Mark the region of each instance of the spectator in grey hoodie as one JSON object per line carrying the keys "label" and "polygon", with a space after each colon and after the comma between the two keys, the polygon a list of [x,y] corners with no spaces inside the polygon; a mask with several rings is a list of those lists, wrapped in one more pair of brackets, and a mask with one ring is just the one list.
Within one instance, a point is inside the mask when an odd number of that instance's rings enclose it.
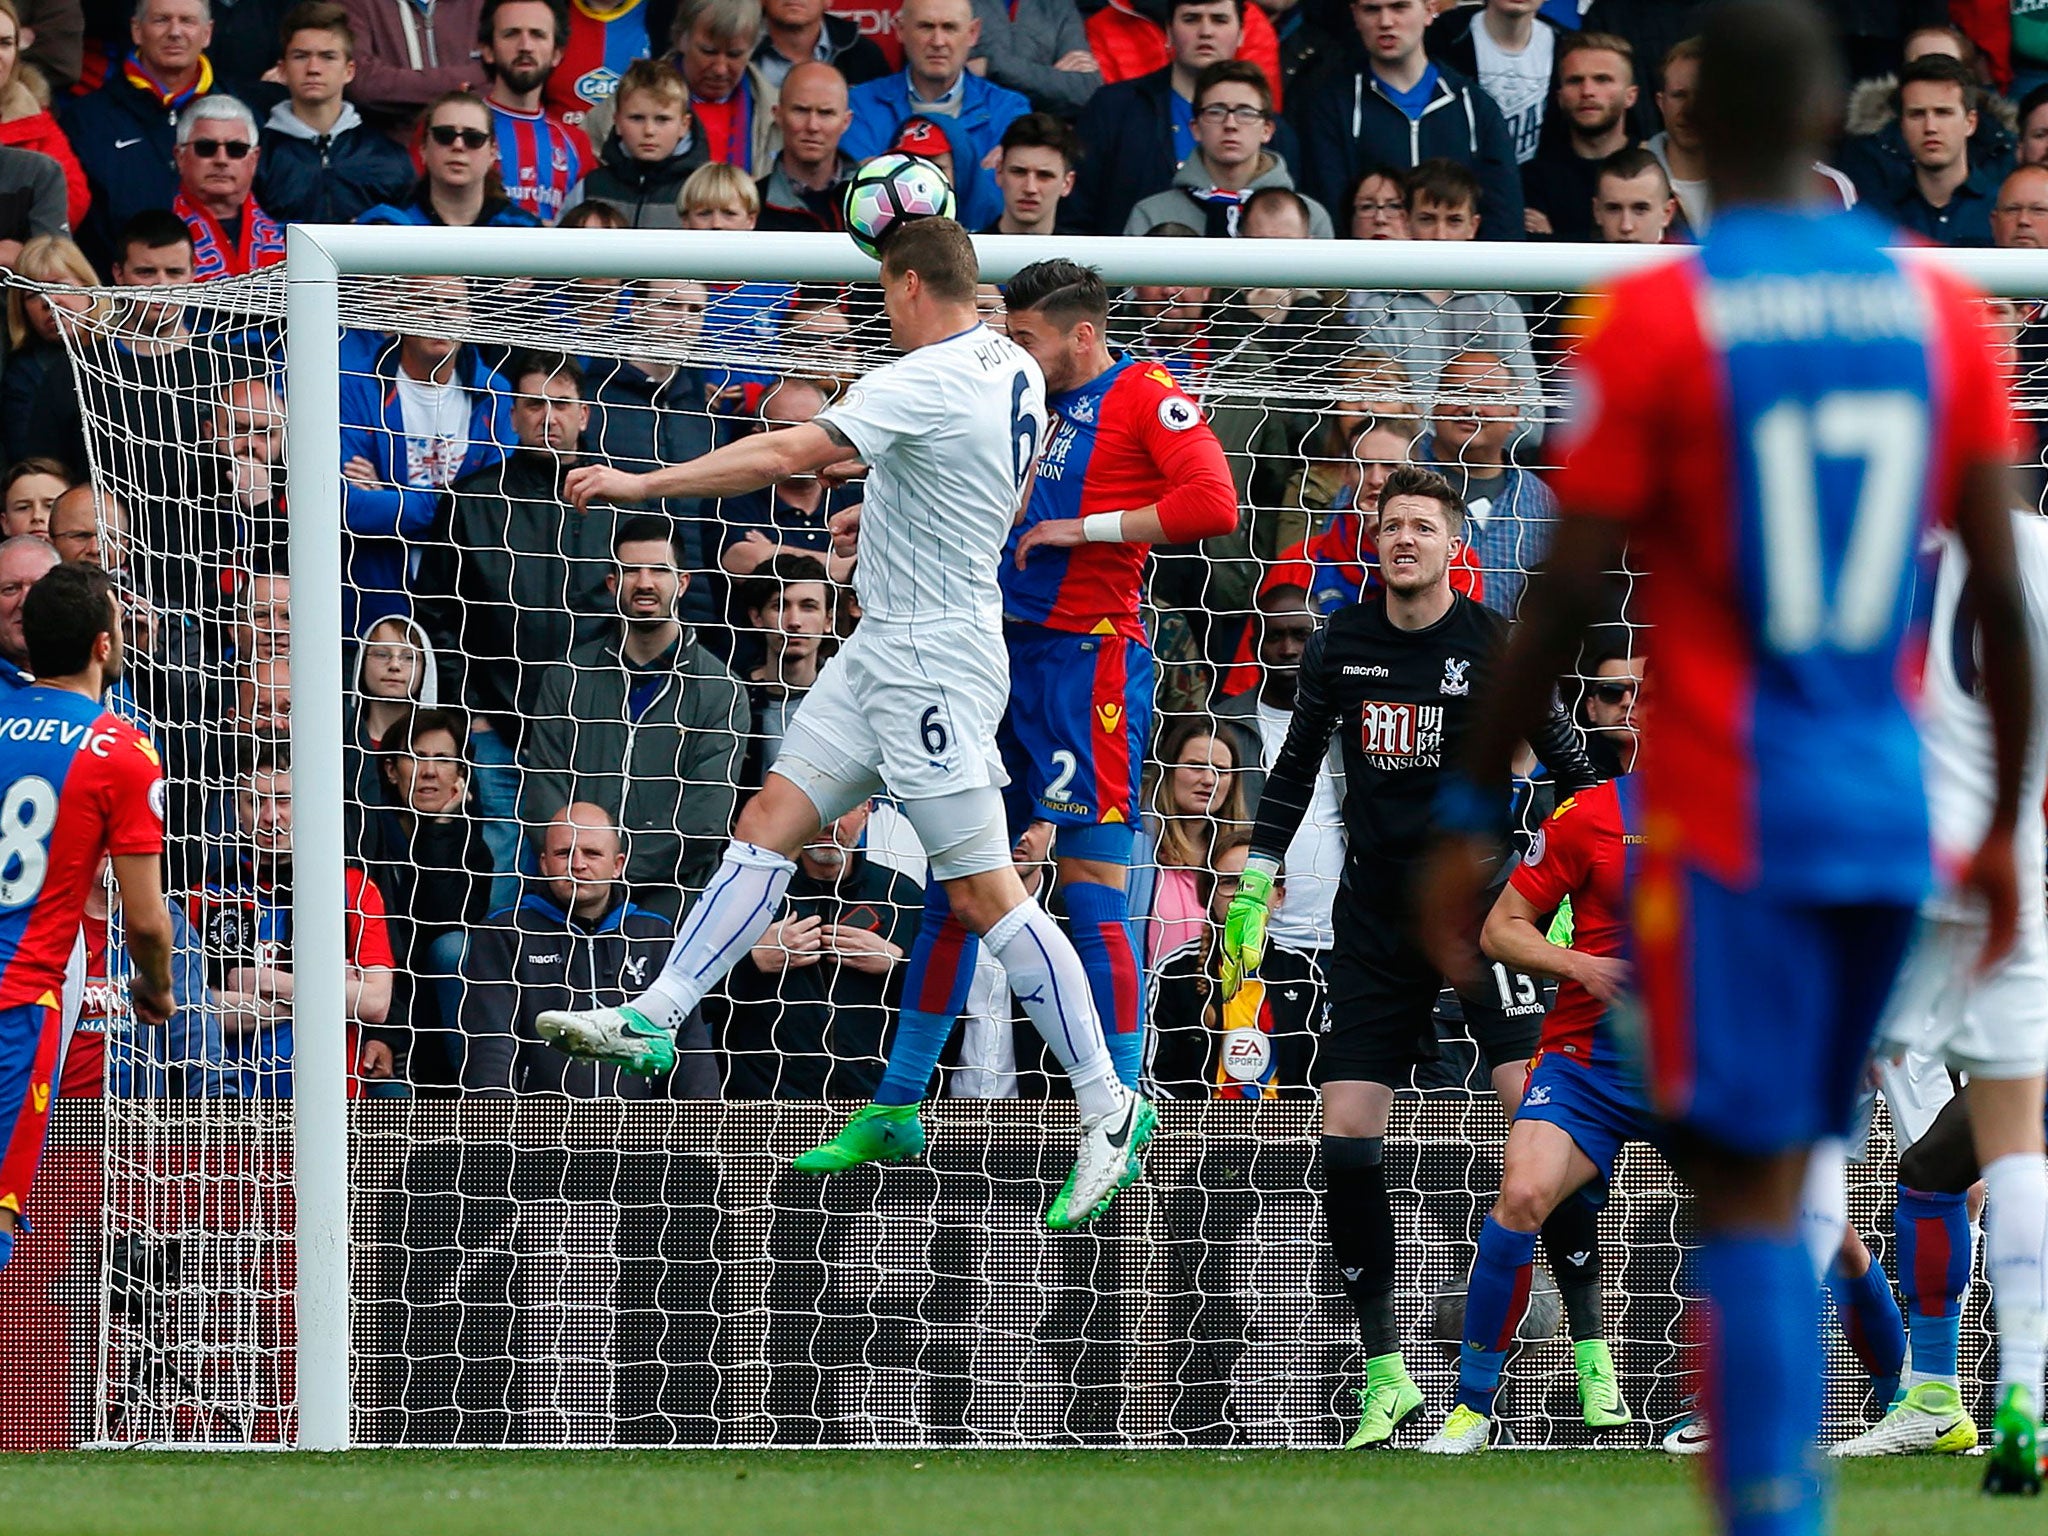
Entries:
{"label": "spectator in grey hoodie", "polygon": [[290,97],[275,106],[266,122],[256,190],[259,205],[281,222],[349,223],[375,205],[401,202],[415,182],[411,157],[387,136],[367,126],[354,105],[344,100],[343,91],[355,77],[355,38],[344,9],[330,0],[304,0],[287,15],[281,28],[283,53],[279,68]]}
{"label": "spectator in grey hoodie", "polygon": [[[1269,188],[1294,189],[1294,181],[1285,162],[1266,148],[1276,129],[1270,85],[1257,65],[1241,60],[1223,60],[1205,67],[1197,79],[1192,100],[1196,149],[1181,165],[1170,188],[1141,200],[1133,209],[1122,232],[1137,237],[1166,222],[1184,224],[1213,236],[1237,236],[1244,207],[1253,195]],[[1327,209],[1305,196],[1310,238],[1332,239],[1334,231]]]}

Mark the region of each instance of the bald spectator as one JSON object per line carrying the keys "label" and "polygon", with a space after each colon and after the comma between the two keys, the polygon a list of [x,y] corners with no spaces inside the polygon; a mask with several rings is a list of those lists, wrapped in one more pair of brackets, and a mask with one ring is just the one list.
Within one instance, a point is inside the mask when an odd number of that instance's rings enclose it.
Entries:
{"label": "bald spectator", "polygon": [[[725,529],[719,560],[722,571],[735,580],[746,578],[780,554],[811,555],[827,565],[835,581],[849,580],[853,560],[833,553],[828,524],[833,515],[859,503],[861,494],[858,482],[830,491],[814,475],[790,479],[762,491],[724,499],[719,506]],[[776,381],[761,399],[760,429],[771,431],[810,422],[827,403],[822,388],[812,380],[793,376]]]}
{"label": "bald spectator", "polygon": [[30,535],[17,535],[0,542],[0,664],[0,693],[27,685],[32,679],[22,621],[22,605],[31,586],[60,561],[55,548],[46,540]]}
{"label": "bald spectator", "polygon": [[2000,249],[2048,249],[2048,164],[2022,164],[2008,174],[2001,185],[1991,217],[1993,244]]}
{"label": "bald spectator", "polygon": [[207,53],[214,31],[207,0],[139,0],[128,29],[133,50],[115,61],[100,88],[86,95],[70,98],[60,119],[86,176],[91,196],[91,210],[76,234],[89,259],[103,271],[119,257],[121,233],[136,213],[170,207],[179,185],[174,126],[179,112],[217,85]]}
{"label": "bald spectator", "polygon": [[228,506],[235,531],[233,548],[248,553],[281,547],[286,536],[281,499],[284,487],[284,416],[282,398],[267,379],[252,378],[233,381],[220,390],[205,418],[206,440],[213,451],[220,480],[220,497]]}
{"label": "bald spectator", "polygon": [[1086,28],[1074,0],[973,0],[973,8],[982,28],[974,57],[984,64],[987,79],[1029,97],[1035,109],[1070,118],[1084,108],[1103,83],[1102,71],[1090,49]]}
{"label": "bald spectator", "polygon": [[843,185],[855,164],[840,148],[850,122],[848,83],[831,64],[802,63],[789,70],[781,85],[774,113],[782,144],[769,173],[759,181],[761,211],[757,227],[766,230],[835,232],[843,228],[841,201]]}
{"label": "bald spectator", "polygon": [[567,1056],[542,1042],[533,1024],[540,1012],[571,1007],[614,1006],[639,992],[660,969],[672,941],[669,921],[631,902],[624,881],[627,859],[616,824],[602,807],[577,800],[563,806],[538,833],[537,873],[516,909],[469,933],[461,968],[459,1015],[466,1047],[460,1080],[465,1091],[490,1093],[553,1093],[575,1098],[717,1098],[720,1080],[702,1019],[694,1013],[679,1035],[679,1063],[667,1078],[646,1078]]}
{"label": "bald spectator", "polygon": [[1679,205],[1662,166],[1643,146],[1624,149],[1601,164],[1591,208],[1596,236],[1603,243],[1662,244],[1670,235],[1679,217]]}
{"label": "bald spectator", "polygon": [[907,119],[918,116],[941,120],[957,164],[958,220],[969,229],[982,229],[1001,215],[1002,201],[993,170],[995,153],[1009,124],[1032,109],[1028,98],[985,79],[968,68],[969,58],[981,34],[971,0],[905,0],[897,22],[907,64],[901,72],[861,85],[851,93],[852,120],[842,147],[857,161],[885,151]]}
{"label": "bald spectator", "polygon": [[683,0],[676,13],[673,35],[674,58],[686,82],[693,109],[705,132],[708,160],[737,167],[752,179],[768,174],[776,147],[775,106],[778,92],[753,57],[760,36],[762,19],[760,0]]}
{"label": "bald spectator", "polygon": [[128,548],[128,523],[126,510],[119,498],[86,482],[73,486],[58,497],[51,507],[49,537],[61,560],[68,564],[83,563],[98,564],[111,573],[126,573]]}
{"label": "bald spectator", "polygon": [[877,43],[865,36],[855,15],[829,12],[825,0],[764,0],[762,8],[764,27],[753,57],[769,84],[781,90],[796,67],[809,61],[829,65],[848,85],[858,85],[890,73],[889,61]]}

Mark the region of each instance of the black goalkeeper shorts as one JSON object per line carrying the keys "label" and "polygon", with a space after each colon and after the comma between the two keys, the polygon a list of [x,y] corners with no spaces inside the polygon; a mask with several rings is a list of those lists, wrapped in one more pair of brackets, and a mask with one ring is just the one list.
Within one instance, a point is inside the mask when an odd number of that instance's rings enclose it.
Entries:
{"label": "black goalkeeper shorts", "polygon": [[[1408,1086],[1415,1067],[1439,1058],[1435,1007],[1446,982],[1416,942],[1405,916],[1373,909],[1341,887],[1334,903],[1334,945],[1326,963],[1329,992],[1329,1029],[1320,1046],[1313,1075],[1318,1086],[1334,1082],[1367,1081],[1398,1088]],[[1489,963],[1473,992],[1458,994],[1466,1026],[1488,1071],[1534,1056],[1546,1008],[1546,990],[1536,977]]]}

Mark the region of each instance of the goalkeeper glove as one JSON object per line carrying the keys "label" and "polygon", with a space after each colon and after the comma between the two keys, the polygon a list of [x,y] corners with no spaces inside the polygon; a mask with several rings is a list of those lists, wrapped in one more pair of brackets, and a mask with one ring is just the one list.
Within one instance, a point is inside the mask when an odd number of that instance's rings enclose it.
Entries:
{"label": "goalkeeper glove", "polygon": [[1254,855],[1248,860],[1241,877],[1239,888],[1229,906],[1225,929],[1220,979],[1222,998],[1233,998],[1247,976],[1257,973],[1262,965],[1272,893],[1277,875],[1277,863],[1270,858]]}

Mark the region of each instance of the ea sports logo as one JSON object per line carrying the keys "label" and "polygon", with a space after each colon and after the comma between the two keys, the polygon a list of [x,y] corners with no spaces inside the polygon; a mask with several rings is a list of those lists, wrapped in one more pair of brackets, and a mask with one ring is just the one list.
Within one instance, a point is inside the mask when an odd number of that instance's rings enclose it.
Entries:
{"label": "ea sports logo", "polygon": [[1224,1073],[1231,1081],[1245,1083],[1258,1082],[1263,1078],[1272,1060],[1271,1042],[1265,1031],[1250,1027],[1237,1027],[1226,1032],[1222,1045],[1222,1062]]}

